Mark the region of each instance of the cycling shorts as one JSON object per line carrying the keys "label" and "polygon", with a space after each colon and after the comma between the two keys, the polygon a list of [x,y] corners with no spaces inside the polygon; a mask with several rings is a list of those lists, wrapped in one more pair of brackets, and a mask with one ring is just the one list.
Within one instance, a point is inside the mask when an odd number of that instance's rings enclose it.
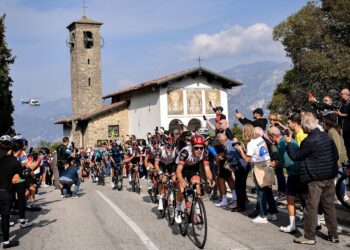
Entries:
{"label": "cycling shorts", "polygon": [[170,174],[176,171],[177,164],[174,162],[167,165],[163,164],[165,163],[159,162],[159,166],[160,170],[164,173],[166,173]]}

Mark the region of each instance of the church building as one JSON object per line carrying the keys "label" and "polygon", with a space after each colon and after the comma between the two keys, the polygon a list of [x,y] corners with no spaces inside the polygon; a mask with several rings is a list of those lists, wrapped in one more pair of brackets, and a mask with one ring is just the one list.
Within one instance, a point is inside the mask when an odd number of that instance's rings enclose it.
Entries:
{"label": "church building", "polygon": [[[70,49],[71,71],[71,82],[72,116],[61,119],[54,123],[63,125],[63,132],[65,136],[69,136],[78,147],[94,146],[106,141],[118,139],[122,140],[128,135],[134,135],[138,138],[145,138],[148,132],[153,133],[156,127],[162,127],[171,131],[178,126],[179,121],[192,130],[206,125],[202,115],[206,115],[209,119],[216,117],[211,106],[222,106],[227,115],[228,106],[227,90],[242,84],[238,81],[212,71],[201,66],[189,69],[130,87],[102,97],[101,58],[100,50],[103,45],[103,41],[100,37],[100,28],[102,23],[95,21],[84,16],[79,20],[68,25],[69,35],[68,44]],[[102,99],[111,100],[109,105],[102,105]]]}

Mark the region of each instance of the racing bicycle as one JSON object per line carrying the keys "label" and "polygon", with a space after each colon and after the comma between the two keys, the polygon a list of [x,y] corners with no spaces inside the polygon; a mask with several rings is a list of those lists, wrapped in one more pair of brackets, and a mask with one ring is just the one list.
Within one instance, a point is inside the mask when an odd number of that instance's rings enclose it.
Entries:
{"label": "racing bicycle", "polygon": [[336,195],[340,203],[345,207],[349,209],[350,209],[350,198],[349,200],[350,192],[350,185],[349,187],[350,181],[350,164],[349,162],[345,164],[343,162],[342,166],[338,172],[338,176],[340,176],[337,181],[336,186]]}

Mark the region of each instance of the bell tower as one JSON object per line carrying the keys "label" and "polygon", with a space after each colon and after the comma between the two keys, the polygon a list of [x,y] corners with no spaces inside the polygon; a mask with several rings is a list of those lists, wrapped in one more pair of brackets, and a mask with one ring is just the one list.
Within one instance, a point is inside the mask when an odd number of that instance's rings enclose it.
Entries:
{"label": "bell tower", "polygon": [[67,40],[67,44],[70,49],[71,73],[71,86],[72,112],[73,116],[83,114],[101,107],[102,105],[102,90],[101,67],[101,54],[100,50],[103,45],[103,41],[100,37],[100,28],[102,23],[95,21],[84,16],[79,20],[75,21],[68,26],[69,33],[69,37]]}

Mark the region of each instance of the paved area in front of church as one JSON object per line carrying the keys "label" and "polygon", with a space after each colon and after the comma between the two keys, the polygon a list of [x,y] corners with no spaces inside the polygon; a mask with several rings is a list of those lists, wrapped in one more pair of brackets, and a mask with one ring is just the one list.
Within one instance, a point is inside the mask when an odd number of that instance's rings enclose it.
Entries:
{"label": "paved area in front of church", "polygon": [[[151,202],[149,197],[145,190],[139,195],[130,191],[128,183],[123,191],[112,190],[107,180],[106,186],[98,186],[87,179],[82,185],[82,196],[76,199],[70,198],[63,200],[58,192],[51,187],[41,189],[41,194],[37,199],[43,208],[42,212],[27,212],[28,217],[33,220],[35,224],[32,228],[20,229],[18,224],[10,228],[10,237],[19,239],[21,244],[17,249],[163,249],[197,249],[189,236],[184,237],[180,235],[177,225],[170,226],[165,219],[160,219],[158,215],[157,206]],[[228,210],[215,207],[214,203],[206,199],[205,203],[208,217],[208,236],[205,249],[343,249],[349,249],[350,237],[346,232],[340,233],[340,244],[333,244],[322,239],[327,233],[325,226],[317,235],[317,246],[303,246],[293,243],[293,235],[282,233],[278,231],[279,225],[287,225],[288,217],[284,209],[280,210],[279,219],[276,223],[260,224],[253,224],[246,215],[254,208],[255,203],[251,202],[246,213],[232,213]],[[146,187],[144,181],[142,187]],[[302,234],[302,228],[298,229]]]}

